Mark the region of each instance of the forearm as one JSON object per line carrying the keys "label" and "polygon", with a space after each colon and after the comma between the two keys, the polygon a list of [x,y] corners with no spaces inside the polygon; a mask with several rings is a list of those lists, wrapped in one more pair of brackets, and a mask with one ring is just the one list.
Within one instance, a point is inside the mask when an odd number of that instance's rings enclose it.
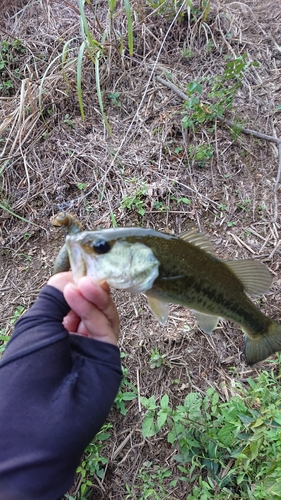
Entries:
{"label": "forearm", "polygon": [[74,474],[84,449],[104,422],[118,389],[122,377],[119,351],[116,346],[75,335],[69,335],[62,325],[62,320],[69,309],[61,293],[50,287],[45,287],[31,310],[18,322],[12,339],[0,364],[0,500],[18,500],[15,493],[20,491],[20,500],[53,500],[60,497],[72,484]]}

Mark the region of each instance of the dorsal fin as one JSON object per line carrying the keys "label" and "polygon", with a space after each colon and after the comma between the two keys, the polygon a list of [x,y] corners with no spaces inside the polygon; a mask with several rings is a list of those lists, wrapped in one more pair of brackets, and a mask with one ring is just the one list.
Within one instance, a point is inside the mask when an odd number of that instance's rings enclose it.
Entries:
{"label": "dorsal fin", "polygon": [[267,267],[262,263],[258,261],[252,260],[237,260],[235,261],[224,261],[226,265],[230,268],[241,281],[243,283],[245,291],[251,295],[259,295],[264,293],[270,288],[271,282],[271,276]]}
{"label": "dorsal fin", "polygon": [[190,231],[186,231],[180,234],[179,237],[185,241],[194,245],[214,255],[215,254],[213,249],[212,244],[208,236],[204,233],[200,232],[196,229]]}

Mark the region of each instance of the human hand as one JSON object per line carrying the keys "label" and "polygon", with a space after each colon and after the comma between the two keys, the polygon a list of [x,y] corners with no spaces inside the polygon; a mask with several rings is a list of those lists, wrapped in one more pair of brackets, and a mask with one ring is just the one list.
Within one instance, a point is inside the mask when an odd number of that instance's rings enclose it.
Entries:
{"label": "human hand", "polygon": [[94,339],[116,345],[119,337],[119,319],[117,310],[110,296],[109,288],[107,284],[99,285],[93,283],[91,279],[87,277],[81,278],[77,286],[73,283],[72,272],[64,272],[54,275],[49,279],[48,284],[56,288],[62,292],[71,310],[63,320],[63,324],[70,334],[76,334],[89,337]]}

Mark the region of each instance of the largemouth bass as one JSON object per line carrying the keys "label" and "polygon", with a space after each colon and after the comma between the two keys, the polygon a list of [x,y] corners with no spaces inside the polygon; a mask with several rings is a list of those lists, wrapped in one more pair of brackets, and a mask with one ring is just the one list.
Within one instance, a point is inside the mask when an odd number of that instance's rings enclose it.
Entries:
{"label": "largemouth bass", "polygon": [[209,334],[216,326],[220,318],[225,318],[239,324],[245,334],[245,355],[247,363],[251,365],[266,358],[281,349],[281,325],[263,314],[252,302],[247,294],[256,295],[264,293],[272,283],[268,268],[260,262],[252,260],[222,261],[214,255],[211,244],[205,235],[196,231],[187,232],[177,236],[170,235],[150,229],[132,227],[89,231],[67,235],[65,248],[68,254],[74,280],[77,283],[81,277],[87,275],[95,282],[100,284],[106,282],[112,287],[146,295],[150,308],[158,320],[164,325],[169,314],[169,303],[179,304],[188,307],[193,311],[202,330]]}
{"label": "largemouth bass", "polygon": [[281,324],[264,315],[252,302],[246,294],[257,295],[266,292],[272,283],[268,268],[262,263],[252,260],[223,261],[214,255],[208,238],[201,233],[193,231],[174,236],[149,229],[139,228],[117,228],[92,231],[88,231],[66,236],[66,247],[76,284],[81,277],[87,275],[97,283],[107,282],[112,287],[146,295],[150,308],[158,320],[164,325],[169,314],[169,303],[179,304],[192,309],[202,330],[207,333],[211,333],[221,317],[233,321],[241,326],[245,334],[245,354],[248,365],[265,359],[281,349]]}

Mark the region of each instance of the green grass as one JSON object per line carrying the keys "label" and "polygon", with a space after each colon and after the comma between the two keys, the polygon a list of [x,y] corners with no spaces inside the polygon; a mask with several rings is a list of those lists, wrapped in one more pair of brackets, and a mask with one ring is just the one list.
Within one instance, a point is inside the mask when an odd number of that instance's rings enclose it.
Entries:
{"label": "green grass", "polygon": [[[209,388],[204,395],[195,391],[187,394],[181,404],[173,407],[167,393],[158,398],[153,395],[149,398],[141,397],[140,400],[145,412],[142,422],[142,437],[150,443],[165,439],[170,450],[170,457],[162,465],[151,460],[144,462],[132,484],[126,484],[126,499],[143,500],[147,499],[160,500],[176,498],[173,493],[181,483],[188,483],[188,492],[185,500],[226,500],[273,500],[281,497],[281,391],[280,378],[281,356],[279,355],[277,370],[264,371],[255,379],[249,378],[243,382],[233,384],[231,388],[233,396],[227,401],[222,401],[219,393],[214,388]],[[106,424],[87,448],[81,465],[77,471],[81,479],[80,491],[75,498],[67,496],[69,500],[85,500],[96,475],[102,480],[107,460],[103,454],[104,443],[111,437],[112,424]],[[122,414],[126,414],[125,402],[137,398],[137,389],[127,380],[128,371],[124,369],[124,379],[115,403]],[[157,369],[163,365],[163,356],[157,349],[151,353],[151,368]]]}
{"label": "green grass", "polygon": [[[281,497],[281,397],[280,374],[276,375],[273,370],[269,372],[263,371],[257,379],[249,378],[242,384],[236,383],[232,389],[236,394],[225,402],[221,402],[219,393],[210,387],[204,396],[193,391],[186,396],[182,404],[175,407],[170,405],[168,394],[163,395],[158,402],[154,396],[140,399],[146,411],[142,426],[143,437],[151,440],[153,436],[159,436],[165,431],[168,443],[178,451],[174,458],[190,483],[193,489],[187,500],[198,498],[218,499],[231,498],[257,500],[267,500]],[[281,359],[279,355],[279,372]]]}

